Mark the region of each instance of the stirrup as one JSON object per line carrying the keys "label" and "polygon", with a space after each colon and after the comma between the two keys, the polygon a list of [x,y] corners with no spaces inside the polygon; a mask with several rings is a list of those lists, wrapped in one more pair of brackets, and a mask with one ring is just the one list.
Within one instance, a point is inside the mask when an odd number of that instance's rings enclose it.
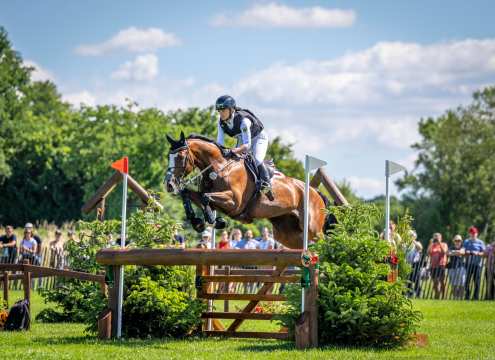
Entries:
{"label": "stirrup", "polygon": [[261,193],[265,194],[270,201],[272,201],[274,200],[274,196],[272,191],[272,187],[270,182],[263,182],[261,186]]}

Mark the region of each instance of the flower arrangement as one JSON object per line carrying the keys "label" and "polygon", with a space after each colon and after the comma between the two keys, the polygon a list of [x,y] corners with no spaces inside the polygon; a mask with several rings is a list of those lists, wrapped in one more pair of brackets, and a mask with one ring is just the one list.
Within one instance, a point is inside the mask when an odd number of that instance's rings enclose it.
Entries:
{"label": "flower arrangement", "polygon": [[0,310],[0,330],[3,330],[8,316],[8,311],[6,310]]}

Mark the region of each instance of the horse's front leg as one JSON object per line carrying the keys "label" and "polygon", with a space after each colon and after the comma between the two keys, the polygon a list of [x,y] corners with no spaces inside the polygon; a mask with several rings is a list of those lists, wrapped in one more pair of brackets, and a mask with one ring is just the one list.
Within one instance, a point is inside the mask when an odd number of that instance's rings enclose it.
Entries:
{"label": "horse's front leg", "polygon": [[213,224],[215,223],[215,227],[219,229],[226,227],[226,222],[220,217],[214,217],[213,209],[217,210],[217,209],[228,215],[236,211],[238,207],[238,202],[236,202],[232,191],[228,191],[208,193],[191,193],[191,198],[203,211],[205,219],[208,223]]}

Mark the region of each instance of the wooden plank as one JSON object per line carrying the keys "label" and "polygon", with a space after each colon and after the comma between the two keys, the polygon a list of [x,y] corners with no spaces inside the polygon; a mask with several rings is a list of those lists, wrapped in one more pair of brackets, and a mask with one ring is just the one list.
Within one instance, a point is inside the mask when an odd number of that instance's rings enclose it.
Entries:
{"label": "wooden plank", "polygon": [[[225,266],[224,268],[225,276],[230,276],[231,268],[230,266]],[[229,302],[228,300],[224,300],[224,312],[229,312]],[[230,282],[226,282],[225,284],[224,282],[225,290],[223,291],[230,292],[231,283]],[[213,269],[213,273],[215,273],[215,266]]]}
{"label": "wooden plank", "polygon": [[132,176],[128,175],[128,185],[131,190],[140,198],[144,205],[148,205],[150,202],[156,207],[160,209],[164,207],[159,203],[152,197],[149,194]]}
{"label": "wooden plank", "polygon": [[69,270],[64,270],[38,266],[34,265],[24,265],[24,271],[27,271],[43,275],[44,276],[55,276],[71,278],[88,281],[99,282],[105,282],[105,275],[90,274],[88,273]]}
{"label": "wooden plank", "polygon": [[230,312],[207,312],[202,314],[201,318],[206,318],[229,319],[237,319],[258,320],[271,320],[279,314],[263,313],[252,313]]}
{"label": "wooden plank", "polygon": [[340,191],[338,187],[328,175],[322,169],[318,169],[311,181],[310,184],[312,187],[317,188],[320,183],[325,187],[333,199],[336,205],[348,205],[348,202],[344,196]]}
{"label": "wooden plank", "polygon": [[271,332],[247,332],[225,331],[203,331],[208,336],[222,337],[243,338],[253,338],[268,339],[289,340],[289,334],[285,332],[277,332],[279,333]]}
{"label": "wooden plank", "polygon": [[[260,289],[256,295],[263,295],[267,296],[266,294],[272,290],[274,283],[265,283]],[[245,307],[241,312],[247,313],[251,313],[256,307],[260,300],[251,300]],[[232,322],[227,331],[235,331],[239,328],[243,321],[243,319],[237,319]],[[285,271],[285,266],[281,267],[278,267],[273,271],[272,276],[279,276]],[[275,296],[274,294],[270,296]]]}
{"label": "wooden plank", "polygon": [[230,276],[222,275],[215,275],[211,276],[203,276],[202,279],[205,282],[221,282],[244,283],[252,282],[273,283],[298,283],[300,280],[300,276],[295,275],[287,276],[279,276],[257,275],[228,275]]}
{"label": "wooden plank", "polygon": [[[231,269],[230,271],[230,275],[261,275],[272,276],[273,272],[273,269]],[[284,271],[284,275],[299,275],[300,277],[300,270],[298,269],[288,269]],[[220,269],[216,269],[214,273],[214,275],[224,275],[224,272]]]}
{"label": "wooden plank", "polygon": [[[206,299],[221,300],[244,300],[255,301],[257,305],[258,301],[283,301],[287,300],[284,295],[266,294],[239,294],[219,293],[211,294],[207,293],[207,294],[203,293],[200,297],[199,295],[198,298]],[[274,284],[269,284],[272,285]]]}
{"label": "wooden plank", "polygon": [[200,265],[273,265],[282,266],[299,265],[302,250],[287,249],[281,250],[258,250],[230,249],[201,249],[191,248],[187,249],[173,248],[166,249],[102,249],[96,254],[96,259],[99,264],[108,265]]}

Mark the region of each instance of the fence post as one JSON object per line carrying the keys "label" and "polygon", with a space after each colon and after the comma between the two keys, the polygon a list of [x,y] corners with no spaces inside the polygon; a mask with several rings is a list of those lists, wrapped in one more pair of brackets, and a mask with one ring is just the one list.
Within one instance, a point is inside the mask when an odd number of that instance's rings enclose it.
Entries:
{"label": "fence post", "polygon": [[[224,300],[224,312],[229,312],[229,300]],[[224,272],[226,276],[229,276],[230,274],[230,266],[226,266],[228,265],[224,266]],[[230,282],[225,282],[227,283],[224,283],[225,290],[224,291],[229,294]]]}
{"label": "fence post", "polygon": [[6,271],[4,271],[3,274],[3,297],[5,304],[6,307],[9,308],[9,302],[8,298],[9,286],[9,273]]}
{"label": "fence post", "polygon": [[118,318],[117,314],[118,302],[118,290],[119,282],[121,281],[120,276],[120,266],[112,266],[110,271],[112,271],[114,280],[113,285],[108,287],[109,307],[111,311],[111,323],[112,321],[111,330],[111,335],[114,339],[117,335],[117,326]]}
{"label": "fence post", "polygon": [[[31,299],[30,295],[31,279],[31,273],[28,271],[24,271],[23,282],[24,293],[24,297],[28,302],[29,313],[29,317],[31,317]],[[30,326],[30,325],[29,325],[27,329],[28,331]],[[30,320],[29,323],[30,324]]]}

